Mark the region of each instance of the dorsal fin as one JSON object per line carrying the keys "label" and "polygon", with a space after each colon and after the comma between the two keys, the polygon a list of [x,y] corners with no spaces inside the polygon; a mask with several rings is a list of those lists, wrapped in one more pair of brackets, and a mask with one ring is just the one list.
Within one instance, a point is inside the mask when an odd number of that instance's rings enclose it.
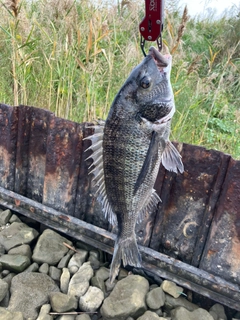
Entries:
{"label": "dorsal fin", "polygon": [[117,219],[108,201],[105,186],[105,182],[104,177],[102,148],[103,138],[104,122],[102,121],[96,125],[92,126],[88,128],[94,128],[94,134],[85,138],[87,140],[91,140],[92,144],[86,151],[91,150],[93,151],[91,155],[86,159],[92,159],[93,163],[89,167],[89,174],[94,173],[94,180],[93,178],[94,185],[92,186],[97,186],[97,190],[96,192],[98,196],[97,199],[101,202],[103,211],[105,216],[108,220],[111,225],[117,225]]}

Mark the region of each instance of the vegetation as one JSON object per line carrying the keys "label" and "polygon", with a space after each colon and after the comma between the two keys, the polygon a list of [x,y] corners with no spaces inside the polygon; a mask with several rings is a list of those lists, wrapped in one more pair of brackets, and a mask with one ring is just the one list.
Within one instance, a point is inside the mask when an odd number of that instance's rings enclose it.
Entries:
{"label": "vegetation", "polygon": [[[80,122],[106,117],[115,95],[131,71],[143,58],[139,43],[138,25],[143,17],[144,1],[129,1],[123,0],[117,4],[98,3],[97,0],[0,0],[0,66],[1,70],[0,85],[0,102],[13,105],[24,104],[52,110],[56,115]],[[177,1],[171,1],[166,9],[163,39],[173,56],[172,84],[174,89],[177,112],[174,117],[172,129],[172,139],[183,142],[201,145],[230,153],[236,158],[240,158],[240,91],[239,74],[240,64],[239,47],[240,19],[237,10],[217,20],[209,17],[202,20],[189,18],[186,11],[182,12],[177,6]]]}

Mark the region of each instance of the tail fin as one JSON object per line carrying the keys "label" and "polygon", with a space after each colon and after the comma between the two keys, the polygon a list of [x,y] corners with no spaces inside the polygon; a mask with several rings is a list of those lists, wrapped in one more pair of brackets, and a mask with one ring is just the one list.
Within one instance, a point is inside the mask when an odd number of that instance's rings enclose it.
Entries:
{"label": "tail fin", "polygon": [[141,256],[139,252],[135,236],[134,234],[133,236],[128,238],[122,239],[121,237],[117,238],[114,249],[114,252],[110,270],[110,282],[112,283],[118,274],[121,263],[121,258],[123,261],[123,266],[130,265],[137,267],[141,267]]}

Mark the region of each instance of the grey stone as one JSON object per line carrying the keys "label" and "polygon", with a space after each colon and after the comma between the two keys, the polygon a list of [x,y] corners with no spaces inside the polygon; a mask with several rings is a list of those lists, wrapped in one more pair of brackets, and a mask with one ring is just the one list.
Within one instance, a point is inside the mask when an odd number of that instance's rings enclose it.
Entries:
{"label": "grey stone", "polygon": [[67,294],[70,280],[70,273],[68,269],[67,268],[63,268],[62,270],[62,274],[60,278],[60,289],[63,293]]}
{"label": "grey stone", "polygon": [[200,307],[195,304],[194,304],[182,297],[177,298],[173,298],[173,297],[167,294],[165,294],[165,308],[169,310],[176,308],[181,306],[185,308],[189,311],[193,311],[199,308]]}
{"label": "grey stone", "polygon": [[4,247],[6,251],[8,251],[13,248],[23,244],[29,244],[38,236],[38,232],[34,229],[27,226],[26,224],[18,222],[15,222],[10,225],[10,227],[0,232],[0,242]]}
{"label": "grey stone", "polygon": [[105,288],[105,284],[103,280],[104,279],[99,278],[95,276],[96,277],[92,277],[90,283],[91,281],[91,285],[100,289],[104,292],[106,291]]}
{"label": "grey stone", "polygon": [[0,280],[0,302],[4,299],[7,294],[8,290],[8,283],[1,279]]}
{"label": "grey stone", "polygon": [[31,318],[31,317],[35,319],[38,315],[38,309],[44,304],[48,302],[50,292],[54,292],[59,291],[58,287],[52,279],[48,276],[44,274],[32,272],[33,273],[22,273],[17,275],[12,279],[10,291],[11,291],[11,296],[9,305],[8,309],[11,311],[18,311],[22,312],[25,318]]}
{"label": "grey stone", "polygon": [[57,268],[58,267],[60,269],[67,267],[70,259],[71,259],[72,253],[71,255],[71,251],[69,252],[64,256],[62,258],[58,264]]}
{"label": "grey stone", "polygon": [[5,249],[3,245],[1,243],[0,246],[0,256],[4,254],[5,254]]}
{"label": "grey stone", "polygon": [[117,283],[117,280],[114,280],[111,284],[110,279],[109,279],[105,281],[105,287],[107,292],[112,291]]}
{"label": "grey stone", "polygon": [[100,261],[97,259],[95,255],[90,255],[88,259],[88,260],[91,264],[92,268],[95,270],[99,269],[100,265]]}
{"label": "grey stone", "polygon": [[72,267],[73,266],[77,266],[78,268],[85,262],[88,255],[88,252],[84,250],[79,250],[79,252],[75,253],[71,258],[68,264],[68,268]]}
{"label": "grey stone", "polygon": [[139,320],[159,320],[159,316],[154,312],[147,310],[149,311],[146,311],[143,315],[136,319]]}
{"label": "grey stone", "polygon": [[0,320],[24,320],[23,314],[20,312],[12,312],[8,310],[7,310],[4,308],[0,307]]}
{"label": "grey stone", "polygon": [[122,268],[121,267],[118,275],[118,281],[124,279],[122,278],[126,278],[128,275],[128,271]]}
{"label": "grey stone", "polygon": [[50,314],[49,316],[49,313],[51,309],[51,305],[49,304],[45,304],[41,307],[40,312],[36,320],[53,320],[53,318]]}
{"label": "grey stone", "polygon": [[10,292],[8,289],[7,292],[5,296],[1,302],[0,303],[0,307],[2,307],[7,308],[9,304],[10,298]]}
{"label": "grey stone", "polygon": [[95,276],[96,277],[102,279],[104,281],[108,279],[110,274],[110,269],[109,269],[105,267],[103,267],[99,268],[97,271],[96,269]]}
{"label": "grey stone", "polygon": [[24,271],[30,264],[30,260],[27,256],[19,255],[11,255],[5,254],[0,257],[0,263],[2,264],[3,268],[8,270],[14,272],[18,273]]}
{"label": "grey stone", "polygon": [[61,274],[61,270],[57,268],[54,266],[50,266],[49,269],[49,275],[53,280],[58,281],[60,280]]}
{"label": "grey stone", "polygon": [[78,272],[79,268],[80,267],[78,267],[74,265],[75,266],[72,266],[68,268],[71,275],[72,275]]}
{"label": "grey stone", "polygon": [[40,266],[39,271],[41,273],[48,274],[49,270],[49,264],[48,263],[44,263]]}
{"label": "grey stone", "polygon": [[181,294],[183,292],[183,288],[182,288],[178,286],[173,282],[168,280],[164,280],[161,285],[162,290],[175,298],[178,298]]}
{"label": "grey stone", "polygon": [[117,283],[113,290],[110,294],[108,298],[105,299],[102,306],[100,310],[102,317],[107,320],[112,320],[116,319],[121,320],[125,320],[129,316],[136,318],[143,314],[147,309],[146,305],[145,300],[146,295],[149,289],[149,285],[148,281],[144,278],[140,276],[136,275],[129,275],[129,276],[117,282]]}
{"label": "grey stone", "polygon": [[227,315],[226,317],[225,311],[223,306],[217,303],[218,304],[215,304],[211,307],[209,311],[213,311],[217,314],[218,318],[221,318],[223,320],[227,320]]}
{"label": "grey stone", "polygon": [[161,287],[157,287],[159,288],[155,288],[148,292],[146,298],[146,302],[149,308],[154,310],[158,309],[164,305],[165,301],[165,294]]}
{"label": "grey stone", "polygon": [[70,311],[77,309],[78,303],[77,298],[73,296],[67,295],[60,292],[55,292],[50,294],[50,300],[51,306],[54,312],[58,312],[60,313]]}
{"label": "grey stone", "polygon": [[11,219],[12,214],[10,210],[8,209],[6,210],[1,212],[0,215],[0,226],[6,225],[9,221],[10,217]]}
{"label": "grey stone", "polygon": [[38,240],[33,252],[32,258],[34,262],[42,263],[46,262],[50,265],[56,265],[61,259],[68,251],[68,248],[63,244],[64,242],[68,244],[68,245],[72,245],[72,242],[63,237],[54,231],[49,229],[46,229],[41,235]]}
{"label": "grey stone", "polygon": [[205,310],[201,308],[199,308],[191,312],[186,309],[183,307],[177,307],[171,311],[171,314],[172,320],[210,320],[214,320],[212,316]]}
{"label": "grey stone", "polygon": [[63,315],[58,317],[57,316],[56,320],[75,320],[75,315]]}
{"label": "grey stone", "polygon": [[218,320],[218,314],[217,316],[216,312],[209,310],[209,314],[210,313],[214,320]]}
{"label": "grey stone", "polygon": [[79,269],[77,273],[74,274],[70,281],[68,290],[68,294],[71,295],[75,296],[80,298],[83,294],[84,295],[89,287],[89,282],[91,278],[93,275],[93,270],[90,264],[90,262],[85,262]]}
{"label": "grey stone", "polygon": [[8,254],[17,254],[27,256],[30,260],[32,256],[32,254],[31,249],[29,245],[28,244],[25,244],[21,245],[17,247],[13,248],[8,251]]}
{"label": "grey stone", "polygon": [[9,218],[9,223],[13,224],[11,223],[15,222],[22,222],[18,216],[14,214],[13,213],[10,219]]}
{"label": "grey stone", "polygon": [[91,320],[90,316],[87,314],[83,314],[76,316],[75,320]]}
{"label": "grey stone", "polygon": [[39,269],[39,265],[35,262],[31,264],[28,268],[23,271],[25,272],[37,272]]}
{"label": "grey stone", "polygon": [[104,298],[104,294],[102,290],[96,287],[90,286],[87,291],[84,295],[80,297],[79,304],[80,309],[86,312],[95,312],[100,306],[101,305]]}
{"label": "grey stone", "polygon": [[10,273],[10,272],[3,278],[3,282],[4,280],[7,284],[8,282],[9,289],[13,278],[16,274],[14,273]]}

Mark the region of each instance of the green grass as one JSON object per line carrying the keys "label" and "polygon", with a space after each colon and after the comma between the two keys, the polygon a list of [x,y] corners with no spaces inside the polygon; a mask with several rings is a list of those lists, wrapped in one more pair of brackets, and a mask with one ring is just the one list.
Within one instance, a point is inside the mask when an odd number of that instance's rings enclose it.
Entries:
{"label": "green grass", "polygon": [[[139,45],[138,25],[143,17],[144,1],[119,2],[116,6],[112,5],[108,6],[87,0],[47,0],[21,1],[11,0],[15,11],[4,5],[6,1],[0,0],[0,66],[1,70],[0,85],[0,102],[12,105],[25,104],[48,109],[56,113],[56,115],[80,122],[106,117],[113,99],[130,72],[143,58]],[[172,139],[188,143],[201,145],[231,154],[235,158],[240,159],[240,94],[239,71],[240,67],[239,44],[240,22],[237,12],[230,16],[215,20],[210,17],[204,20],[189,19],[184,34],[178,33],[179,26],[187,23],[182,16],[182,12],[173,1],[166,10],[164,32],[164,42],[173,54],[172,84],[174,89],[177,112],[174,117],[172,129]]]}

